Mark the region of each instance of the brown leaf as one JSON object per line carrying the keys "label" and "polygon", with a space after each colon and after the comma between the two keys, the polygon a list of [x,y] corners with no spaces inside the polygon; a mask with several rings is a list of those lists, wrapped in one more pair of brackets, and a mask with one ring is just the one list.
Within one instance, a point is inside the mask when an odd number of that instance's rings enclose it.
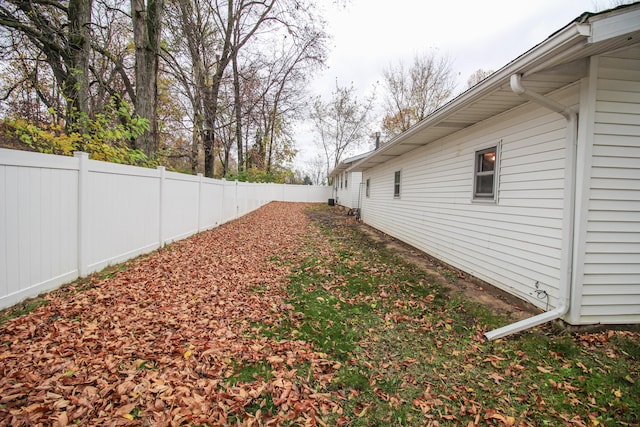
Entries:
{"label": "brown leaf", "polygon": [[68,425],[69,419],[68,421],[68,416],[66,412],[62,412],[58,415],[57,420],[57,425],[60,427],[65,427]]}
{"label": "brown leaf", "polygon": [[135,402],[130,404],[124,405],[120,407],[116,410],[115,415],[119,416],[123,416],[132,413],[130,412],[138,406]]}

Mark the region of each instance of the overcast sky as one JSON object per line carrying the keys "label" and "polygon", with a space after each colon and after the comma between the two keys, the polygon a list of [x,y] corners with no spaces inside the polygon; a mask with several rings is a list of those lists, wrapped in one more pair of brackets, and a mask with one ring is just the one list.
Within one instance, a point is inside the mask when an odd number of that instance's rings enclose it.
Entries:
{"label": "overcast sky", "polygon": [[[369,94],[376,82],[381,80],[384,68],[401,60],[409,63],[416,54],[435,49],[438,54],[449,56],[453,63],[453,69],[458,77],[458,93],[464,89],[469,76],[479,69],[495,71],[536,45],[586,11],[602,10],[608,5],[607,0],[470,0],[429,1],[425,0],[351,0],[345,8],[331,5],[332,0],[318,0],[328,4],[324,8],[332,41],[326,69],[316,76],[309,89],[310,96],[323,95],[327,100],[335,89],[336,79],[341,86],[347,86],[352,82],[361,95]],[[296,167],[305,170],[307,162],[321,153],[313,141],[314,137],[309,126],[300,124],[296,136],[296,146],[300,151],[295,162]],[[376,92],[380,98],[380,87]]]}

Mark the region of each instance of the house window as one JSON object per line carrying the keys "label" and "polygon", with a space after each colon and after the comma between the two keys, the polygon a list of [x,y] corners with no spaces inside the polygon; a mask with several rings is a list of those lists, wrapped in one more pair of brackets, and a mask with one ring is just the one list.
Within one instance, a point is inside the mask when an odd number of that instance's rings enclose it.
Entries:
{"label": "house window", "polygon": [[366,183],[365,192],[366,197],[369,197],[370,195],[370,179],[366,179]]}
{"label": "house window", "polygon": [[475,157],[474,188],[474,199],[487,200],[495,200],[497,175],[497,159],[498,147],[495,146],[490,148],[482,150],[476,152]]}
{"label": "house window", "polygon": [[340,187],[342,190],[343,186],[343,177],[344,176],[340,175]]}
{"label": "house window", "polygon": [[348,176],[345,172],[345,188],[348,188]]}
{"label": "house window", "polygon": [[400,189],[401,175],[401,171],[396,171],[394,175],[394,197],[399,199],[400,195]]}

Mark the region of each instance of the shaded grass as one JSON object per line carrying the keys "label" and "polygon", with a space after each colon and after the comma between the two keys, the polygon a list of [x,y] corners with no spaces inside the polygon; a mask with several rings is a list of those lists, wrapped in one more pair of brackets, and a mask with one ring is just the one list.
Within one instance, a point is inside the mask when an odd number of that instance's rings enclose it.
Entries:
{"label": "shaded grass", "polygon": [[235,386],[239,383],[251,383],[257,379],[268,380],[273,377],[271,366],[265,362],[261,362],[257,363],[253,363],[240,365],[236,366],[234,374],[227,379],[227,383],[231,386]]}
{"label": "shaded grass", "polygon": [[369,425],[525,425],[640,425],[640,376],[638,335],[612,331],[600,334],[571,334],[548,325],[507,339],[487,343],[482,332],[512,322],[481,305],[449,292],[434,277],[356,232],[353,227],[317,222],[320,233],[308,241],[308,251],[296,266],[288,287],[290,302],[301,315],[280,325],[277,333],[311,342],[319,349],[343,364],[330,388],[344,394],[343,413],[328,416],[328,424]]}
{"label": "shaded grass", "polygon": [[50,302],[43,297],[39,296],[25,300],[7,309],[0,311],[0,326],[9,320],[30,313],[40,306],[46,306]]}

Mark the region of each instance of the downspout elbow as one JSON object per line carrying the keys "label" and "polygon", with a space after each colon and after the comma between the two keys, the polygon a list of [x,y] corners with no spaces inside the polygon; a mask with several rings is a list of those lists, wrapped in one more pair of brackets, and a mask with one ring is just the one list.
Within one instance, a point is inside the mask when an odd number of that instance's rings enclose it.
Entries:
{"label": "downspout elbow", "polygon": [[544,312],[533,317],[522,320],[488,332],[484,334],[487,340],[491,341],[508,336],[515,333],[520,332],[545,323],[562,318],[569,310],[569,306],[568,301],[564,300],[559,306],[552,310]]}
{"label": "downspout elbow", "polygon": [[572,109],[540,94],[528,90],[522,83],[522,74],[515,74],[510,77],[510,84],[512,91],[516,94],[524,97],[562,115],[569,120],[571,116],[576,113]]}
{"label": "downspout elbow", "polygon": [[563,238],[568,245],[563,252],[564,267],[560,282],[560,295],[558,307],[540,314],[505,326],[488,332],[483,335],[489,340],[495,340],[563,317],[569,312],[571,288],[573,239],[572,233],[575,208],[573,201],[575,190],[575,162],[577,138],[577,114],[573,109],[537,93],[528,90],[523,86],[520,74],[513,74],[510,79],[511,88],[513,92],[564,116],[567,121],[567,152],[569,167],[566,183],[571,199],[570,201],[564,200],[568,204],[565,208],[568,218],[564,227],[565,231]]}
{"label": "downspout elbow", "polygon": [[515,94],[519,95],[523,95],[527,92],[526,88],[522,85],[521,78],[521,74],[515,74],[510,77],[510,83],[511,89]]}

